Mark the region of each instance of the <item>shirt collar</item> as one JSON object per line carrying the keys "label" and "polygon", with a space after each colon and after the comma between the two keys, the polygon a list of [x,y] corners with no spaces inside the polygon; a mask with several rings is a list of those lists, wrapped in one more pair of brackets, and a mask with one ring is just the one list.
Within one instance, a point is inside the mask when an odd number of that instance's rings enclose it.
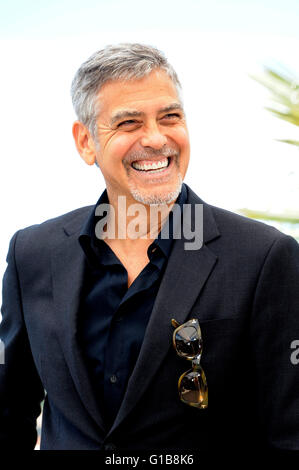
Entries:
{"label": "shirt collar", "polygon": [[82,237],[88,237],[92,240],[95,236],[95,226],[97,221],[97,217],[95,215],[95,211],[96,209],[99,205],[109,203],[108,195],[107,194],[107,190],[105,189],[99,199],[95,205],[92,209],[86,221],[83,226],[79,236],[79,240]]}

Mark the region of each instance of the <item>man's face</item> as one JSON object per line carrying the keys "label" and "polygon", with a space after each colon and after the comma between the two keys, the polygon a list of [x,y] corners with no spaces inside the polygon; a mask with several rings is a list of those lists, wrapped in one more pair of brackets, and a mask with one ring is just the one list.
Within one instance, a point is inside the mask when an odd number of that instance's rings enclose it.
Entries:
{"label": "man's face", "polygon": [[148,76],[138,80],[108,82],[103,86],[98,95],[99,113],[97,122],[98,140],[96,159],[105,179],[109,198],[115,200],[118,195],[126,195],[133,203],[137,200],[145,204],[156,204],[169,203],[177,197],[188,166],[190,151],[188,133],[183,111],[175,86],[172,81],[163,70],[152,71]]}

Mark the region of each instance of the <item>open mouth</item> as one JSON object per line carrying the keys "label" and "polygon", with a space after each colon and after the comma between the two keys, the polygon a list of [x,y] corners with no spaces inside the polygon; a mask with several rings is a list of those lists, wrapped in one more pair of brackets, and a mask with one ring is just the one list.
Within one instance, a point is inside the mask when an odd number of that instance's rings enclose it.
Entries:
{"label": "open mouth", "polygon": [[171,160],[171,157],[166,157],[158,161],[154,161],[146,160],[132,162],[131,167],[138,171],[143,172],[152,173],[156,173],[164,171],[170,164]]}

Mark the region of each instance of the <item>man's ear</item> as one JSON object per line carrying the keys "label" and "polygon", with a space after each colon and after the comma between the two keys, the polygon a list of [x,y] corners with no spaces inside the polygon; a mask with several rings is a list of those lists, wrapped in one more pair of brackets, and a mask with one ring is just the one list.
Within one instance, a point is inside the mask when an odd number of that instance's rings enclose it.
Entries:
{"label": "man's ear", "polygon": [[93,165],[96,161],[96,152],[94,140],[91,136],[89,131],[84,124],[80,121],[75,121],[73,125],[72,130],[73,135],[77,149],[80,155],[83,159],[88,165]]}

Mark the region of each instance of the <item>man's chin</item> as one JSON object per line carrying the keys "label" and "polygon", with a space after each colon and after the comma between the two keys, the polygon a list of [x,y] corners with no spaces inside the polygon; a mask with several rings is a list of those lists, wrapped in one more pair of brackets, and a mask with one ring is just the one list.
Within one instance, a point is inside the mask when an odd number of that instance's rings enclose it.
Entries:
{"label": "man's chin", "polygon": [[131,185],[130,190],[132,196],[136,201],[145,205],[156,205],[169,204],[175,201],[179,195],[181,191],[183,181],[181,175],[179,175],[177,185],[172,189],[164,190],[158,190],[156,191],[153,189],[149,191],[143,190]]}

